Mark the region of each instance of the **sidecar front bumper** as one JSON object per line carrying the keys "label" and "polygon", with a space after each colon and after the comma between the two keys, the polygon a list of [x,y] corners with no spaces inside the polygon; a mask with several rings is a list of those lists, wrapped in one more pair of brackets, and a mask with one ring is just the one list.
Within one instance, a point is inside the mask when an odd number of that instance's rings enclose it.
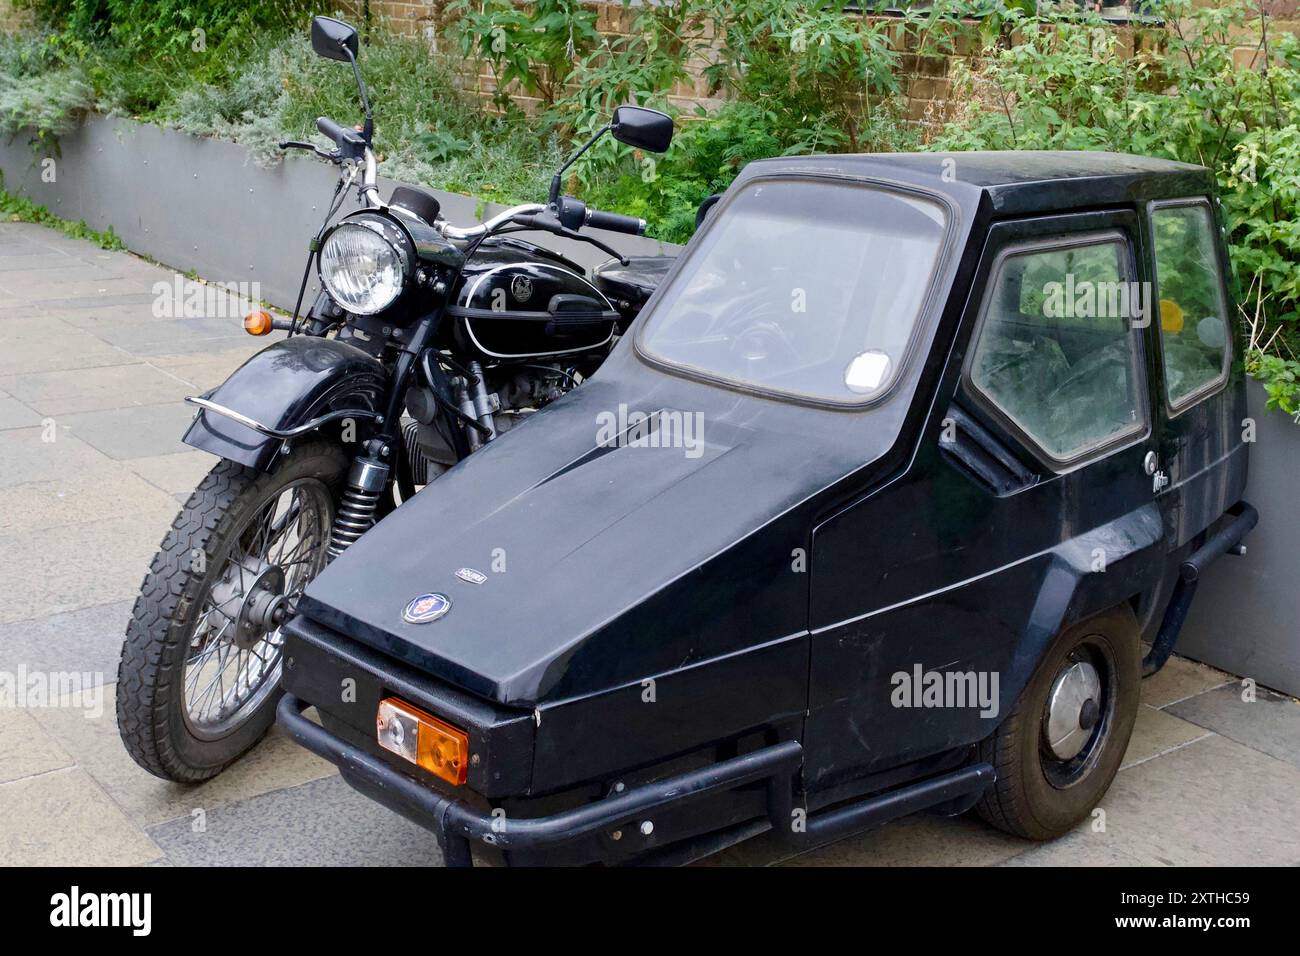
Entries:
{"label": "sidecar front bumper", "polygon": [[383,805],[434,832],[441,844],[447,866],[471,866],[471,841],[504,850],[538,850],[572,842],[603,832],[652,826],[656,812],[670,805],[676,807],[719,793],[766,780],[769,825],[788,830],[793,810],[794,777],[802,762],[802,749],[798,742],[787,741],[661,781],[631,788],[611,798],[548,816],[515,820],[475,809],[467,804],[435,791],[371,755],[352,746],[302,715],[307,703],[287,694],[279,703],[278,720],[297,743],[338,766],[341,774],[350,785]]}
{"label": "sidecar front bumper", "polygon": [[793,806],[795,783],[804,755],[798,741],[785,741],[662,780],[637,786],[605,799],[546,816],[513,820],[478,808],[434,790],[384,762],[337,737],[302,715],[307,703],[287,694],[278,706],[278,720],[296,742],[339,767],[341,775],[353,788],[436,834],[448,866],[473,866],[471,844],[479,843],[508,852],[545,850],[615,831],[653,830],[656,813],[755,784],[765,784],[766,815],[743,835],[748,836],[770,828],[802,850],[928,807],[945,806],[963,809],[995,779],[990,764],[977,763],[810,816]]}

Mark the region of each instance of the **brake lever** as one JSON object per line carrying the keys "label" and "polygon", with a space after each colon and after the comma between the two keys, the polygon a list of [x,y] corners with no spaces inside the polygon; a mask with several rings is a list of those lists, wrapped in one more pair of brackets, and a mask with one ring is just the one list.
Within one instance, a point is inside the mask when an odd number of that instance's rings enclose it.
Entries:
{"label": "brake lever", "polygon": [[576,231],[562,227],[558,234],[564,237],[587,242],[595,246],[617,260],[625,267],[630,264],[630,260],[622,254],[602,241],[590,236],[584,235]]}
{"label": "brake lever", "polygon": [[295,149],[300,149],[312,152],[318,157],[331,162],[338,162],[340,157],[337,149],[333,151],[326,151],[309,142],[287,140],[281,141],[278,145],[281,150]]}
{"label": "brake lever", "polygon": [[544,219],[541,215],[534,214],[515,217],[514,221],[543,231],[547,231],[561,237],[592,244],[620,262],[624,266],[630,265],[627,257],[598,239],[580,233],[564,226],[553,216],[548,216]]}

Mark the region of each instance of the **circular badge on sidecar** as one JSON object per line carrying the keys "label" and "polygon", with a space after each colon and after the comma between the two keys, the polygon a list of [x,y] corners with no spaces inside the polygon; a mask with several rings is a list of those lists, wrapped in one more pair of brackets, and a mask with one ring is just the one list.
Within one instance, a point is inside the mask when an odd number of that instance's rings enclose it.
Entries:
{"label": "circular badge on sidecar", "polygon": [[407,623],[416,624],[428,623],[440,619],[451,609],[451,601],[446,595],[439,593],[426,593],[416,597],[409,602],[403,611],[402,617]]}

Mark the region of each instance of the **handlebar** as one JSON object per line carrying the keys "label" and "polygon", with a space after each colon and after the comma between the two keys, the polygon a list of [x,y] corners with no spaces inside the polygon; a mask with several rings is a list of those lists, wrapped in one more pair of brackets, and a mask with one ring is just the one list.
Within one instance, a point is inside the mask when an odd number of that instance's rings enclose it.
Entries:
{"label": "handlebar", "polygon": [[546,206],[536,203],[530,203],[512,207],[474,227],[460,228],[452,225],[444,220],[439,220],[438,227],[445,237],[453,239],[473,239],[492,231],[509,221],[524,216],[544,211]]}
{"label": "handlebar", "polygon": [[[647,224],[643,219],[587,208],[580,202],[566,196],[558,219],[554,216],[534,217],[551,210],[543,204],[531,203],[514,206],[475,226],[462,228],[440,218],[434,225],[448,239],[471,240],[492,232],[509,222],[516,221],[573,238],[583,238],[614,254],[618,254],[593,238],[575,234],[582,225],[633,235],[643,235]],[[336,143],[336,151],[326,153],[307,143],[288,141],[281,143],[281,148],[299,148],[308,149],[333,162],[347,165],[352,170],[351,175],[361,172],[360,191],[371,208],[385,208],[377,188],[377,161],[363,134],[351,128],[345,127],[328,117],[322,116],[316,119],[317,130]]]}

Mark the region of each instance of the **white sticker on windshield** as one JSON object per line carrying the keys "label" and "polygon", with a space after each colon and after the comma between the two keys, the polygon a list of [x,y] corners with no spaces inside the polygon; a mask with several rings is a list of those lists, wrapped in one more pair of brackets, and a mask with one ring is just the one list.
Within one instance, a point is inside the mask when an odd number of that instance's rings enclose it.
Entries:
{"label": "white sticker on windshield", "polygon": [[876,390],[885,379],[890,367],[890,360],[887,354],[878,350],[869,350],[856,355],[848,365],[845,374],[845,385],[854,393],[863,394]]}

